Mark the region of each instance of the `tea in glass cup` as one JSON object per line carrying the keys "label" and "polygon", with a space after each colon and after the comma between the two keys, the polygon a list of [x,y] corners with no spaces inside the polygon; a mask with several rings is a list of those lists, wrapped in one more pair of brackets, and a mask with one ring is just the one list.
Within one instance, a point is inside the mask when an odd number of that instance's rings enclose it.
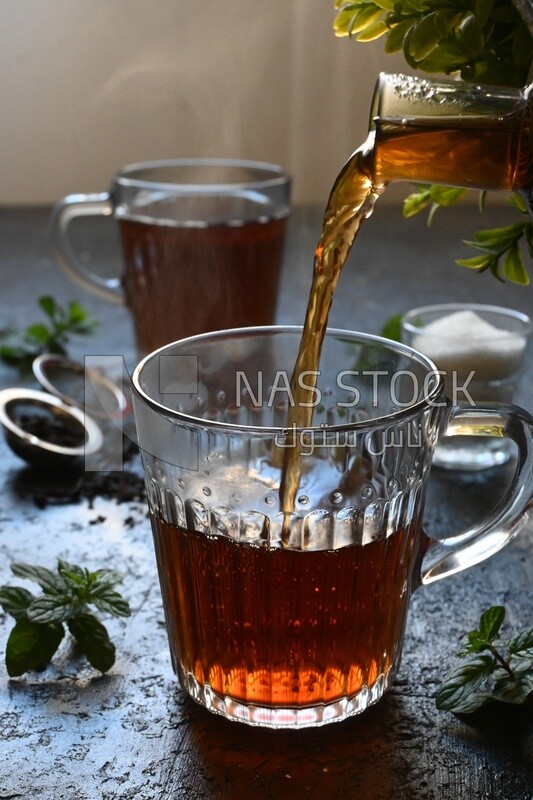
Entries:
{"label": "tea in glass cup", "polygon": [[[57,257],[69,277],[90,291],[108,300],[125,303],[131,311],[138,350],[143,355],[164,344],[186,336],[229,327],[269,324],[274,322],[287,219],[290,211],[290,177],[281,166],[267,163],[225,159],[175,159],[128,165],[113,176],[110,192],[90,195],[70,195],[57,204],[52,215],[52,229]],[[120,276],[102,277],[89,270],[73,247],[68,229],[74,218],[91,216],[113,216],[119,225],[124,264]]]}
{"label": "tea in glass cup", "polygon": [[[287,411],[292,399],[289,381],[303,331],[295,327],[266,327],[224,331],[189,338],[160,349],[143,359],[133,374],[133,403],[142,458],[172,662],[183,688],[198,702],[215,713],[253,725],[277,728],[319,726],[359,713],[378,700],[394,680],[398,668],[410,595],[422,582],[428,583],[477,563],[502,548],[523,527],[533,487],[530,415],[516,408],[452,409],[441,377],[430,360],[405,345],[362,334],[333,330],[326,332],[316,389],[313,427],[296,430],[286,428]],[[519,453],[516,478],[498,509],[484,521],[444,545],[427,538],[421,524],[426,486],[434,448],[444,432],[485,436],[488,428],[515,437]],[[298,489],[292,511],[283,511],[280,493],[287,450],[297,446],[299,457]]]}

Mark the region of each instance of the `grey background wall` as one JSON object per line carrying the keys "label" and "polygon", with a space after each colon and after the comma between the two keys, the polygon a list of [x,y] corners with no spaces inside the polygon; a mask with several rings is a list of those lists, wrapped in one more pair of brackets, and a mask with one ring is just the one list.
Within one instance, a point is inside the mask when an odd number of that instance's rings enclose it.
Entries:
{"label": "grey background wall", "polygon": [[217,156],[252,158],[283,163],[294,175],[294,197],[297,202],[325,202],[331,183],[345,159],[365,137],[372,89],[379,70],[405,70],[403,59],[383,55],[382,43],[362,44],[335,38],[332,29],[334,0],[77,0],[0,0],[0,146],[2,154],[0,204],[40,204],[53,202],[68,193],[106,190],[111,172],[127,163],[155,158]]}

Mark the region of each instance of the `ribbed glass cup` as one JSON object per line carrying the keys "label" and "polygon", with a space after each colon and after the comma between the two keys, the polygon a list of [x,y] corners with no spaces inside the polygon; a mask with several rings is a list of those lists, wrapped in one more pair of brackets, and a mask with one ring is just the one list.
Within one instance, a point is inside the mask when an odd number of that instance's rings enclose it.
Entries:
{"label": "ribbed glass cup", "polygon": [[[459,537],[460,546],[443,554],[421,529],[425,489],[434,448],[451,415],[442,380],[429,360],[406,346],[363,334],[331,330],[326,334],[314,398],[313,428],[286,429],[287,408],[295,399],[289,383],[302,329],[273,327],[224,331],[185,339],[160,349],[143,360],[133,375],[135,417],[144,468],[162,594],[173,665],[183,687],[202,705],[227,718],[272,728],[316,726],[345,719],[377,701],[394,679],[398,669],[410,594],[422,580],[431,581],[481,560],[514,535],[514,527],[478,547],[487,529],[480,525]],[[298,447],[298,485],[292,512],[281,513],[280,478]],[[488,425],[476,418],[457,427],[482,434]],[[422,557],[435,550],[436,557],[421,576]],[[514,523],[522,507],[515,503],[510,519]],[[298,379],[310,384],[307,372]]]}

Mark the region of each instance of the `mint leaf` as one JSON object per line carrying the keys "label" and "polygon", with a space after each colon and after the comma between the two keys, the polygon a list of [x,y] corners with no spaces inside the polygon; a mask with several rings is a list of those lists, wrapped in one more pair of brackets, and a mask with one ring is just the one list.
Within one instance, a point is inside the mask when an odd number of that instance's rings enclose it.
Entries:
{"label": "mint leaf", "polygon": [[380,336],[399,342],[401,341],[401,326],[402,314],[395,314],[387,319],[380,331]]}
{"label": "mint leaf", "polygon": [[64,635],[63,625],[59,623],[52,623],[44,625],[32,622],[26,619],[19,619],[12,630],[8,639],[6,650],[6,667],[10,677],[17,677],[30,670],[38,669],[47,665],[56,651]]}
{"label": "mint leaf", "polygon": [[88,574],[87,570],[77,565],[73,564],[61,559],[58,559],[58,571],[60,574],[67,573],[78,576],[81,578],[85,579]]}
{"label": "mint leaf", "polygon": [[64,593],[66,589],[65,583],[61,578],[61,576],[46,568],[38,566],[34,566],[20,562],[16,562],[11,565],[11,570],[16,576],[36,582],[42,588],[45,593],[50,594]]}
{"label": "mint leaf", "polygon": [[[502,702],[513,705],[533,705],[533,627],[526,628],[507,642],[499,641],[500,630],[505,618],[505,610],[503,606],[492,606],[481,615],[479,629],[468,632],[466,645],[458,655],[462,657],[466,655],[476,654],[453,671],[438,689],[436,697],[436,704],[439,709],[449,710],[455,713],[471,713],[489,702]],[[478,655],[483,650],[488,650],[491,655]]]}
{"label": "mint leaf", "polygon": [[92,592],[98,591],[100,588],[107,587],[112,587],[123,582],[123,575],[115,570],[107,569],[100,569],[90,574]]}
{"label": "mint leaf", "polygon": [[29,340],[42,343],[47,344],[50,338],[50,332],[47,326],[41,323],[37,323],[27,327],[25,334],[26,338]]}
{"label": "mint leaf", "polygon": [[483,705],[486,701],[486,696],[478,691],[485,679],[492,674],[494,667],[494,661],[492,657],[487,655],[480,655],[458,666],[439,687],[436,696],[436,705],[439,710],[448,710],[457,713],[470,713]]}
{"label": "mint leaf", "polygon": [[105,613],[109,613],[115,616],[124,617],[130,616],[131,612],[128,602],[117,592],[110,589],[100,591],[96,594],[91,594],[89,602],[96,606],[99,610]]}
{"label": "mint leaf", "polygon": [[492,642],[497,636],[505,617],[505,608],[501,606],[493,606],[483,613],[480,619],[479,630],[480,636],[489,642]]}
{"label": "mint leaf", "polygon": [[94,668],[106,673],[113,665],[115,661],[115,647],[110,639],[106,627],[93,615],[87,612],[82,613],[71,619],[67,623],[80,648]]}
{"label": "mint leaf", "polygon": [[38,298],[38,303],[41,308],[47,316],[53,319],[56,311],[57,305],[56,301],[50,296],[42,296]]}
{"label": "mint leaf", "polygon": [[122,581],[122,576],[113,569],[102,569],[91,572],[83,567],[58,559],[57,573],[44,567],[14,562],[12,569],[14,575],[37,582],[44,591],[38,598],[24,588],[4,586],[0,588],[0,606],[17,620],[10,635],[6,652],[6,662],[9,674],[15,676],[48,663],[64,634],[64,621],[93,666],[104,673],[113,665],[115,658],[115,648],[105,627],[87,607],[90,603],[100,611],[121,617],[129,616],[131,612],[128,602],[113,587]]}
{"label": "mint leaf", "polygon": [[79,607],[74,604],[71,597],[67,595],[43,595],[33,601],[27,610],[27,619],[33,622],[42,624],[52,622],[65,621],[74,615],[79,612]]}
{"label": "mint leaf", "polygon": [[525,629],[509,641],[508,649],[511,654],[518,654],[533,650],[533,626],[530,627]]}
{"label": "mint leaf", "polygon": [[15,618],[16,620],[26,618],[26,610],[35,598],[33,594],[24,588],[16,587],[2,586],[0,589],[0,604],[5,612]]}
{"label": "mint leaf", "polygon": [[533,692],[533,676],[530,671],[522,675],[516,675],[513,680],[504,670],[498,670],[499,676],[495,682],[492,694],[493,698],[502,702],[514,705],[521,705],[526,703]]}
{"label": "mint leaf", "polygon": [[47,324],[40,322],[31,323],[26,329],[18,331],[0,331],[0,359],[9,366],[18,368],[22,372],[30,371],[33,360],[42,353],[67,354],[66,346],[71,335],[86,335],[92,332],[97,324],[89,319],[86,311],[76,302],[71,302],[67,308],[61,307],[51,296],[42,296],[37,301],[40,308],[47,317]]}

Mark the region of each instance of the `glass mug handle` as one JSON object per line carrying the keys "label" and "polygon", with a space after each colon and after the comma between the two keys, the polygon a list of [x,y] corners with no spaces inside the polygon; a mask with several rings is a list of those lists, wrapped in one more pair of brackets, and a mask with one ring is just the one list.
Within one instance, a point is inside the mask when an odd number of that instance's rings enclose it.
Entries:
{"label": "glass mug handle", "polygon": [[74,194],[66,197],[54,206],[50,222],[54,249],[59,262],[68,277],[88,291],[112,302],[123,303],[124,299],[120,278],[106,278],[91,272],[81,260],[71,242],[68,229],[71,221],[77,217],[90,216],[111,216],[113,212],[109,192],[90,194]]}
{"label": "glass mug handle", "polygon": [[445,436],[463,435],[476,436],[509,437],[518,447],[517,465],[512,481],[505,494],[488,518],[455,536],[444,540],[431,540],[422,562],[421,575],[421,584],[428,584],[481,562],[499,551],[524,529],[533,518],[533,417],[520,408],[507,406],[484,408],[466,408],[459,406],[452,409]]}

